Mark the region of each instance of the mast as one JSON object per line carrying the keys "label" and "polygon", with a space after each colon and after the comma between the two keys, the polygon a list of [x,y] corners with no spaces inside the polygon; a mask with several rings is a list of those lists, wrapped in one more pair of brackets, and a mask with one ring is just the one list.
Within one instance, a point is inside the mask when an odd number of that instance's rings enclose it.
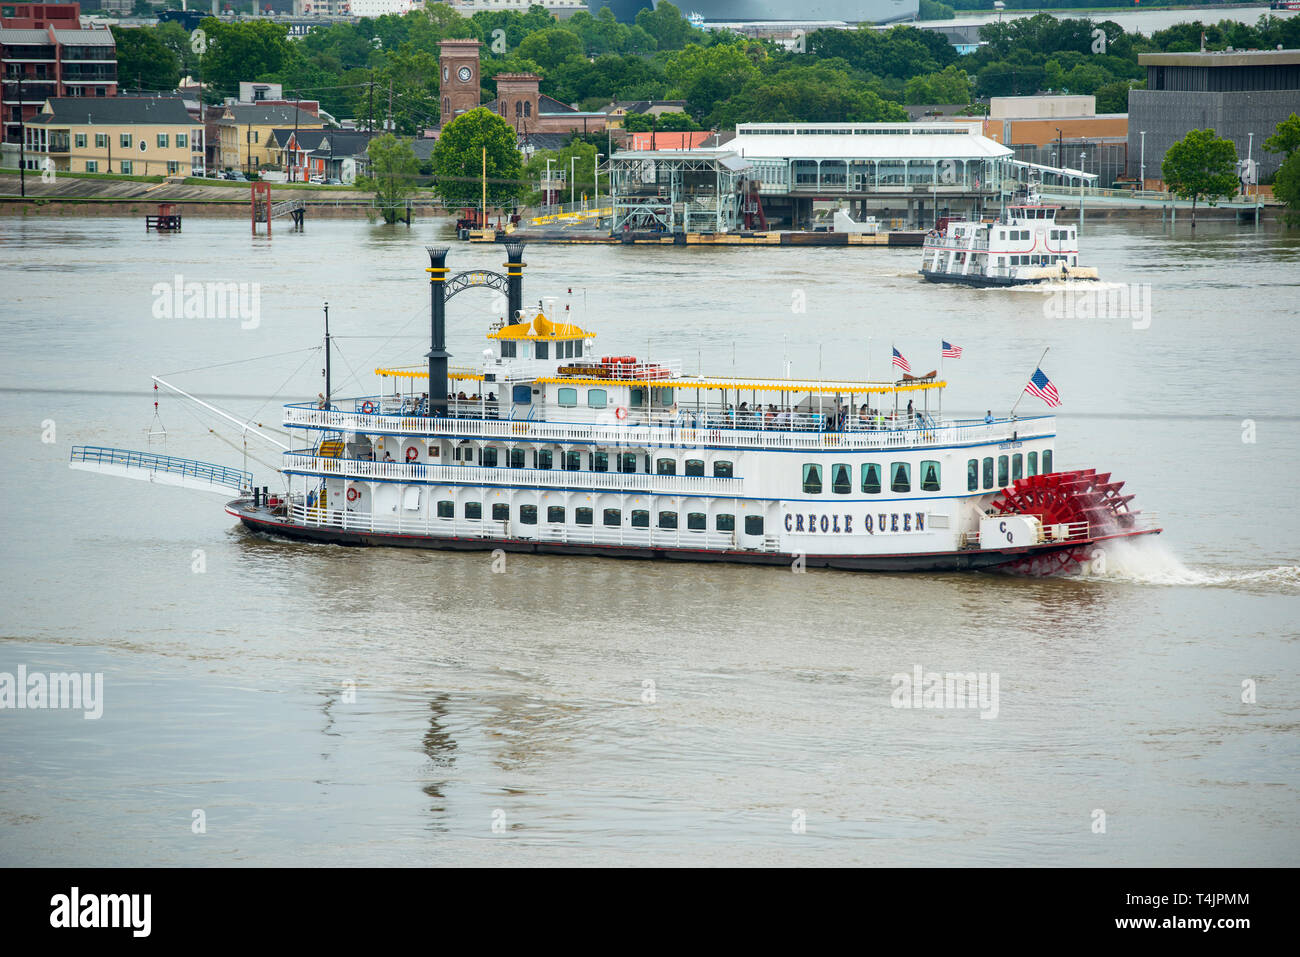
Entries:
{"label": "mast", "polygon": [[324,313],[325,333],[325,364],[324,371],[325,381],[324,396],[325,400],[324,407],[328,411],[331,407],[331,348],[328,321],[328,301],[323,304]]}

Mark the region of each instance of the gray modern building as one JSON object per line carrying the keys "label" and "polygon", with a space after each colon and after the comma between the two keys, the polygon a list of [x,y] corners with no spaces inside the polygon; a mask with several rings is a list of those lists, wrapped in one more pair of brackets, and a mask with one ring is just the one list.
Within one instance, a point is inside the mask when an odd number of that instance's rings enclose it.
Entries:
{"label": "gray modern building", "polygon": [[1160,166],[1169,147],[1193,129],[1211,129],[1235,142],[1239,159],[1253,158],[1257,163],[1261,180],[1276,172],[1284,156],[1262,150],[1262,141],[1274,133],[1277,124],[1293,112],[1300,113],[1300,50],[1141,54],[1138,63],[1147,69],[1147,88],[1129,93],[1128,171],[1133,177],[1141,176],[1144,161],[1146,180],[1160,179]]}

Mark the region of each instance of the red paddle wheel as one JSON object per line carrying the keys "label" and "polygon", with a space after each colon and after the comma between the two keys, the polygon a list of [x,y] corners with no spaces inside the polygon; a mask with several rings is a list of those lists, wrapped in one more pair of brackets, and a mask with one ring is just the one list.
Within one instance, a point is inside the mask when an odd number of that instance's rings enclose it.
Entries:
{"label": "red paddle wheel", "polygon": [[1111,480],[1110,473],[1098,474],[1093,468],[1068,472],[1056,472],[1019,479],[996,496],[991,507],[999,514],[1035,515],[1046,529],[1059,525],[1068,526],[1068,538],[1080,540],[1077,546],[1025,558],[1004,567],[1008,570],[1037,576],[1071,572],[1090,557],[1089,548],[1094,538],[1134,529],[1138,512],[1130,510],[1129,505],[1134,496],[1121,494],[1124,482]]}

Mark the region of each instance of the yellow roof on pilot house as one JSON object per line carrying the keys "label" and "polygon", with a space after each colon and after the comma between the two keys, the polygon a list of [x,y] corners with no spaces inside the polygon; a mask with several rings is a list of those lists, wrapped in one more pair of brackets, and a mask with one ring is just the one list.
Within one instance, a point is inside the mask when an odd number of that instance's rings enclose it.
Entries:
{"label": "yellow roof on pilot house", "polygon": [[487,334],[487,338],[498,340],[563,341],[594,338],[596,334],[582,329],[576,325],[567,323],[554,323],[547,319],[544,314],[538,313],[532,323],[523,322],[508,325]]}

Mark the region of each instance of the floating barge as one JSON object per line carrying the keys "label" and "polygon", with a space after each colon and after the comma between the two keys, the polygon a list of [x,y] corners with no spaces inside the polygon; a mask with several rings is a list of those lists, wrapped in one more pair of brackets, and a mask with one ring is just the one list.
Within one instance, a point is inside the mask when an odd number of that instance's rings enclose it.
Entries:
{"label": "floating barge", "polygon": [[893,231],[865,234],[824,231],[746,231],[723,233],[687,233],[629,232],[617,235],[569,230],[517,230],[510,232],[492,229],[462,230],[461,237],[471,243],[500,243],[522,241],[543,244],[663,245],[709,246],[825,246],[832,247],[855,246],[922,246],[926,237],[925,231]]}

